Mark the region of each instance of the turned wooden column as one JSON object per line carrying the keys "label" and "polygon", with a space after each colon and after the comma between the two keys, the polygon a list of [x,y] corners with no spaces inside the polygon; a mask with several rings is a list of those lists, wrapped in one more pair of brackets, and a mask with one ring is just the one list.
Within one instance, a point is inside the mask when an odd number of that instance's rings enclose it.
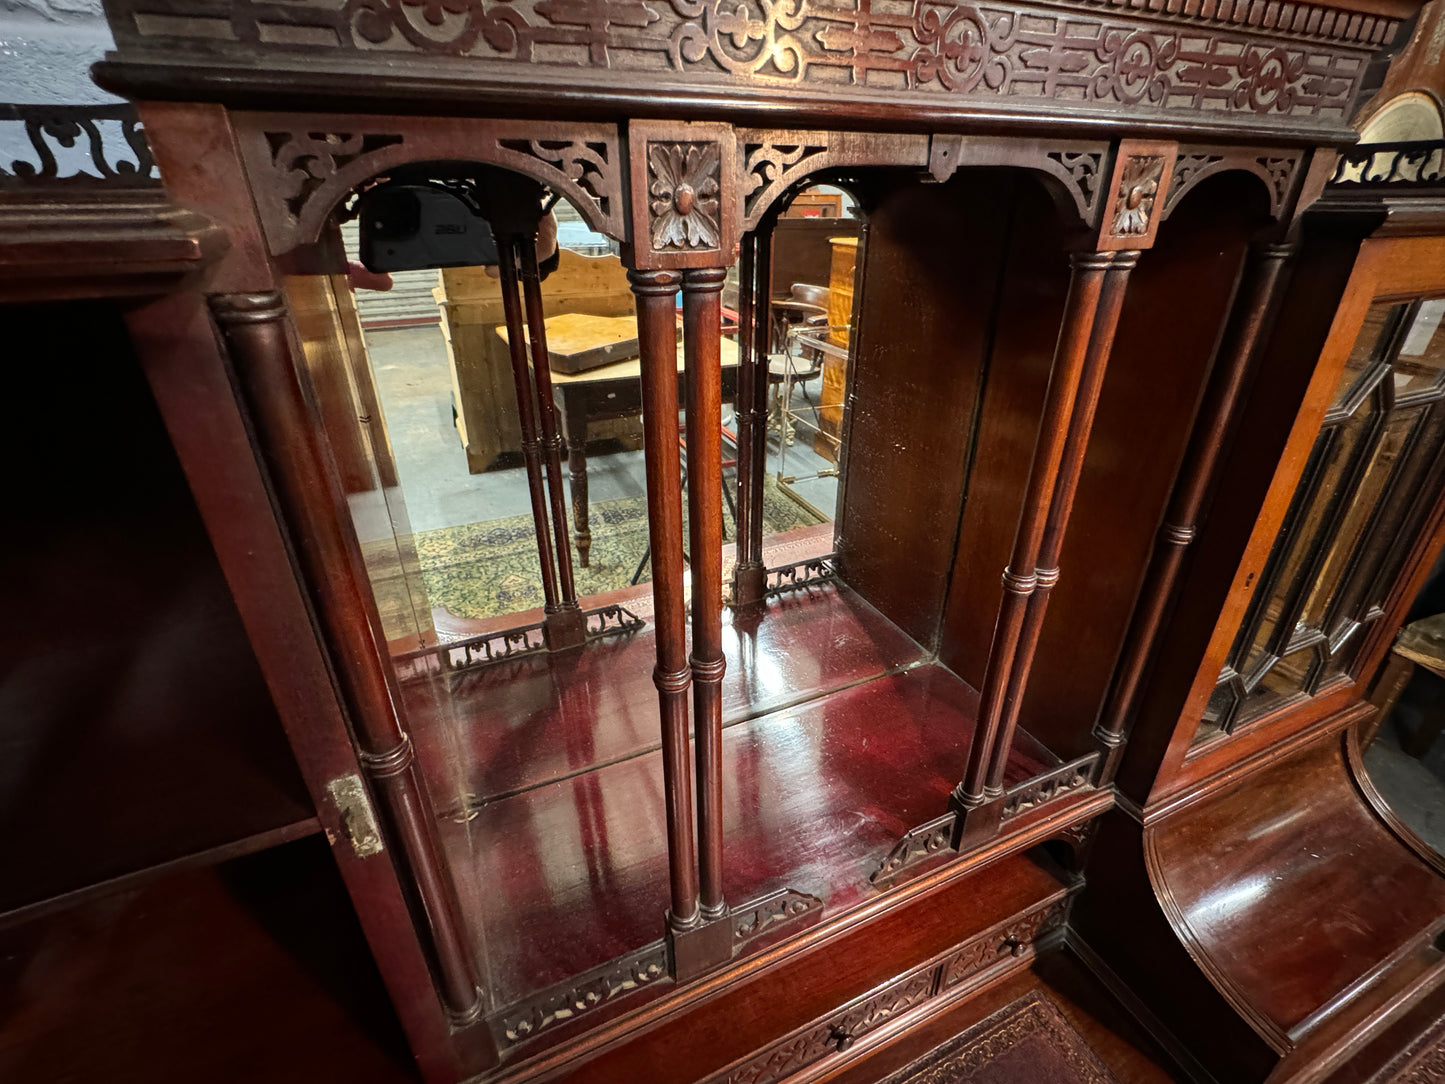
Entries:
{"label": "turned wooden column", "polygon": [[561,463],[562,445],[553,394],[535,239],[534,235],[527,239],[515,239],[511,245],[519,259],[532,359],[532,377],[540,424],[540,432],[552,518],[552,530],[557,561],[559,595],[555,617],[549,613],[548,643],[554,648],[582,645],[586,638],[585,623],[577,598],[572,563],[572,554],[565,503]]}
{"label": "turned wooden column", "polygon": [[[501,289],[521,435],[521,441],[542,576],[545,610],[549,620],[561,611],[558,570],[551,528],[548,521],[548,503],[543,475],[541,444],[533,401],[534,392],[528,367],[525,322],[518,286],[515,243],[509,239],[502,242],[499,263]],[[554,646],[548,634],[548,646]]]}
{"label": "turned wooden column", "polygon": [[692,675],[687,653],[677,389],[675,300],[683,275],[671,270],[629,271],[628,276],[636,298],[643,407],[645,464],[647,481],[657,663],[653,674],[659,697],[670,876],[669,933],[676,934],[695,926],[700,920],[688,725],[688,693]]}
{"label": "turned wooden column", "polygon": [[476,970],[457,895],[435,830],[435,812],[414,759],[413,748],[400,713],[402,700],[393,678],[358,543],[346,524],[349,515],[333,461],[298,372],[300,359],[290,334],[283,298],[276,292],[213,295],[210,304],[254,420],[266,465],[297,545],[299,559],[332,649],[331,656],[355,732],[354,739],[391,838],[399,844],[398,864],[409,874],[419,905],[419,922],[430,943],[441,998],[457,1024],[473,1022],[484,1009]]}
{"label": "turned wooden column", "polygon": [[722,740],[722,681],[725,670],[721,620],[722,479],[721,474],[721,292],[727,273],[721,268],[687,270],[683,277],[684,351],[687,381],[686,419],[691,571],[692,652],[690,659],[693,686],[697,776],[700,902],[704,919],[715,919],[726,912],[722,882],[723,849],[721,744]]}
{"label": "turned wooden column", "polygon": [[1004,773],[1051,592],[1059,577],[1059,561],[1066,529],[1082,471],[1084,459],[1128,281],[1140,253],[1126,250],[1112,253],[1103,281],[1069,423],[1064,449],[1048,508],[1035,574],[1035,587],[1027,600],[1023,622],[1004,697],[985,784],[986,795],[1002,794]]}
{"label": "turned wooden column", "polygon": [[1199,518],[1260,347],[1267,336],[1298,245],[1269,243],[1251,248],[1241,284],[1197,418],[1134,611],[1106,702],[1093,733],[1106,758],[1100,778],[1106,781],[1114,776],[1126,731],[1132,719],[1157,635],[1169,609],[1187,552],[1196,534]]}
{"label": "turned wooden column", "polygon": [[761,602],[766,594],[767,569],[762,554],[764,529],[763,504],[767,441],[767,400],[769,379],[771,262],[772,218],[743,238],[740,274],[741,300],[747,308],[740,316],[739,347],[740,352],[737,400],[739,431],[737,563],[734,576],[734,602],[739,607]]}
{"label": "turned wooden column", "polygon": [[951,804],[961,813],[956,843],[973,830],[968,815],[1001,795],[1001,787],[990,783],[992,761],[1004,717],[1009,681],[1023,632],[1029,599],[1038,585],[1037,570],[1052,497],[1057,485],[1072,417],[1106,277],[1113,260],[1112,252],[1091,252],[1073,255],[1070,284],[1021,512],[1008,564],[1003,574],[1003,591],[980,693],[979,718],[971,745],[964,778],[952,793]]}

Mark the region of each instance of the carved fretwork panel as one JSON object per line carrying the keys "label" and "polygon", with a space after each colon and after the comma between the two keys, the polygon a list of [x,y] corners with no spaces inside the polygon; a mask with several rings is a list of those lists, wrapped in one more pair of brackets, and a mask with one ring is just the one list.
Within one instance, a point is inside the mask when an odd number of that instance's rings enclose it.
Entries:
{"label": "carved fretwork panel", "polygon": [[831,169],[862,166],[890,166],[919,168],[928,164],[929,136],[906,134],[741,129],[737,131],[740,164],[743,230],[753,230],[779,197],[814,174]]}
{"label": "carved fretwork panel", "polygon": [[1278,219],[1284,211],[1301,175],[1304,152],[1288,148],[1239,148],[1223,146],[1180,146],[1175,161],[1173,179],[1159,215],[1161,221],[1170,215],[1184,195],[1207,178],[1227,171],[1243,171],[1256,175],[1266,186],[1271,217]]}
{"label": "carved fretwork panel", "polygon": [[1281,129],[1344,129],[1371,51],[1394,39],[1399,20],[1302,3],[1223,5],[1207,0],[1122,4],[1077,0],[1067,8],[1012,2],[978,4],[915,0],[885,5],[866,0],[624,0],[516,0],[510,3],[417,3],[406,0],[295,0],[284,5],[236,0],[221,20],[209,0],[110,0],[109,12],[122,57],[141,54],[147,59],[197,47],[242,68],[263,53],[270,68],[295,68],[310,56],[359,72],[383,59],[403,76],[435,76],[458,81],[516,81],[516,65],[542,66],[577,86],[627,87],[649,78],[658,89],[727,85],[786,100],[800,92],[908,110],[957,103],[996,109],[1105,115],[1140,111],[1187,120],[1202,112],[1251,122],[1275,120]]}
{"label": "carved fretwork panel", "polygon": [[[0,105],[0,130],[10,137],[22,134],[30,152],[0,159],[0,191],[28,189],[156,189],[161,181],[134,107],[129,104],[81,105],[4,105]],[[22,140],[11,138],[12,146]]]}
{"label": "carved fretwork panel", "polygon": [[673,124],[641,121],[628,125],[628,151],[630,156],[634,258],[638,268],[723,267],[733,261],[738,240],[736,142],[732,127],[718,124]]}
{"label": "carved fretwork panel", "polygon": [[928,165],[935,180],[945,181],[961,166],[1015,166],[1040,172],[1050,179],[1050,190],[1060,204],[1075,212],[1083,226],[1096,227],[1104,195],[1109,148],[1107,143],[1095,141],[1032,140],[947,134],[932,136]]}
{"label": "carved fretwork panel", "polygon": [[573,204],[592,229],[618,240],[626,240],[620,143],[615,125],[549,122],[367,116],[239,113],[233,117],[270,252],[276,256],[316,240],[328,215],[357,185],[405,164],[436,161],[477,163],[512,169],[548,185]]}

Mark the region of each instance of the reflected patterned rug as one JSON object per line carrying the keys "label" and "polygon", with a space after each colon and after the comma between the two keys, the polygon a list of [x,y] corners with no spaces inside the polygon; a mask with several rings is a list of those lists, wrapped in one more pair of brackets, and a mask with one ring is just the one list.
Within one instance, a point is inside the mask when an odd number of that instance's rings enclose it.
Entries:
{"label": "reflected patterned rug", "polygon": [[882,1084],[1081,1084],[1118,1084],[1115,1079],[1048,997],[1036,991],[1008,1005],[890,1077]]}
{"label": "reflected patterned rug", "polygon": [[[429,605],[443,607],[456,617],[478,619],[542,607],[544,602],[534,526],[530,514],[416,534],[415,543]],[[589,569],[574,565],[577,593],[584,597],[628,586],[648,547],[646,501],[641,497],[590,503],[589,524],[592,534]],[[765,476],[764,504],[764,534],[773,534],[825,522],[779,490],[774,476]],[[724,506],[725,536],[730,540],[736,537],[735,519]],[[650,567],[644,567],[639,583],[650,581]]]}

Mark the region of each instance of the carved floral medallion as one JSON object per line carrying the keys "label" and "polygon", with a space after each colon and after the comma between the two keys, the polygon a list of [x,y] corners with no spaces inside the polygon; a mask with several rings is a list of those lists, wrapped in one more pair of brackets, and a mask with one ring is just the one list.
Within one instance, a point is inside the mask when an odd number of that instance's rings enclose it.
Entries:
{"label": "carved floral medallion", "polygon": [[653,142],[648,145],[650,216],[650,234],[654,251],[719,248],[720,239],[720,194],[721,151],[718,143]]}

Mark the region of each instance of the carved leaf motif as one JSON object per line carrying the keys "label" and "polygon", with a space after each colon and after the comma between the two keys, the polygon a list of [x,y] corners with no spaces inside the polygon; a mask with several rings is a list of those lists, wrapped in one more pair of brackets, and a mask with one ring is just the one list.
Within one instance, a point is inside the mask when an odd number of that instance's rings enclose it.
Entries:
{"label": "carved leaf motif", "polygon": [[1125,165],[1116,198],[1112,231],[1114,236],[1143,236],[1149,232],[1150,219],[1166,159],[1160,156],[1132,156]]}
{"label": "carved leaf motif", "polygon": [[652,180],[649,187],[651,220],[650,230],[653,250],[717,248],[720,236],[719,205],[721,150],[716,142],[701,143],[649,143],[648,162]]}

